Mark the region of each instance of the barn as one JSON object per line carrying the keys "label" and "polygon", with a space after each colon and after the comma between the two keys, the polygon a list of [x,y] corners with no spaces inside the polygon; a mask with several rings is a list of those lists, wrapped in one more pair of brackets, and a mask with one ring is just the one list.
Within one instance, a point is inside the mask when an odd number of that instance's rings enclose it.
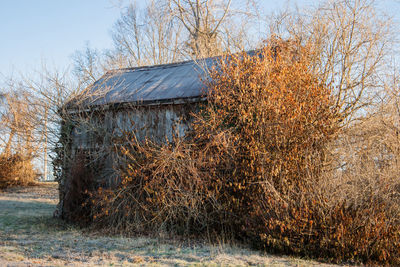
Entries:
{"label": "barn", "polygon": [[134,131],[137,139],[141,141],[148,139],[158,143],[172,140],[173,136],[183,136],[190,126],[192,120],[191,113],[199,108],[199,104],[206,101],[204,81],[207,77],[207,70],[213,66],[220,58],[216,57],[193,61],[189,61],[170,64],[121,69],[110,71],[86,89],[84,94],[70,101],[63,110],[63,120],[61,128],[62,150],[58,157],[61,166],[56,174],[59,182],[60,196],[59,211],[63,210],[63,199],[68,193],[71,174],[71,170],[77,163],[76,158],[78,154],[83,152],[88,160],[96,170],[95,182],[106,187],[111,187],[117,184],[119,177],[114,171],[115,157],[109,148],[113,146],[115,138],[122,135],[124,131]]}
{"label": "barn", "polygon": [[[90,169],[96,169],[95,184],[105,187],[112,187],[119,184],[120,178],[115,171],[115,165],[118,164],[116,155],[111,148],[116,146],[116,140],[127,132],[134,133],[139,143],[147,139],[157,143],[172,141],[174,136],[184,136],[193,121],[191,114],[199,110],[201,104],[207,100],[207,94],[204,82],[209,79],[209,70],[217,66],[223,57],[212,57],[203,59],[160,65],[121,69],[110,71],[90,86],[81,94],[71,100],[63,107],[62,114],[60,145],[54,166],[55,176],[59,183],[59,195],[60,201],[58,209],[60,215],[63,209],[63,200],[70,190],[72,171],[83,159],[76,156],[83,154],[85,161],[91,164]],[[256,51],[247,51],[247,54],[253,56],[260,53]]]}

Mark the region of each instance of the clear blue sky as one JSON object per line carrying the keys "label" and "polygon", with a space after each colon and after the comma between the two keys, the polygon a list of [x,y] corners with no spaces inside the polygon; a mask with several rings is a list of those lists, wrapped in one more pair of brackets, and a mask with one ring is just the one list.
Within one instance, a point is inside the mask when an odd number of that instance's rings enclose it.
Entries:
{"label": "clear blue sky", "polygon": [[[75,51],[84,47],[88,41],[92,48],[101,49],[112,47],[112,41],[109,33],[113,24],[119,16],[120,11],[116,6],[119,0],[0,0],[0,80],[4,76],[28,71],[38,67],[43,60],[58,67],[66,67],[70,62],[71,56]],[[387,12],[395,16],[399,16],[400,10],[400,2],[395,0],[378,0]],[[278,9],[286,2],[282,0],[261,0],[265,14]],[[315,0],[292,0],[291,3],[305,6],[319,1]]]}
{"label": "clear blue sky", "polygon": [[93,47],[100,49],[111,47],[112,43],[109,33],[110,28],[119,15],[119,11],[110,0],[0,0],[0,73],[7,76],[12,72],[24,71],[33,68],[43,60],[58,66],[67,65],[73,52],[84,47],[87,41]]}

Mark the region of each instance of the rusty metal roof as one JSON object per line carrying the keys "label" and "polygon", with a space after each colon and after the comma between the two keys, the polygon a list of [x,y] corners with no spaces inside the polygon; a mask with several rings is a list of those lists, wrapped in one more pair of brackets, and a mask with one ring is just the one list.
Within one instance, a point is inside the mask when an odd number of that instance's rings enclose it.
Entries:
{"label": "rusty metal roof", "polygon": [[200,98],[204,95],[205,86],[201,79],[207,79],[207,69],[211,67],[216,62],[216,58],[209,58],[197,61],[189,61],[178,63],[115,70],[107,73],[90,87],[88,91],[88,95],[89,105],[97,105],[123,103],[140,103],[144,104],[148,103],[161,102],[179,99],[183,100],[187,99]]}

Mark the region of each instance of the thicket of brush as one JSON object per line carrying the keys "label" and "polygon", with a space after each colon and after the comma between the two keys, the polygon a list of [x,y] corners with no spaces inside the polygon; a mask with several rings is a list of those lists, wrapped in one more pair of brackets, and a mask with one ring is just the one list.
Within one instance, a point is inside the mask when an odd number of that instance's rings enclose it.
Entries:
{"label": "thicket of brush", "polygon": [[[178,139],[172,144],[158,145],[149,141],[143,144],[136,141],[133,134],[119,146],[121,185],[113,189],[99,189],[90,193],[91,220],[95,226],[126,234],[166,232],[190,236],[231,237],[269,251],[294,254],[337,262],[350,261],[370,263],[400,264],[399,159],[399,150],[390,143],[399,141],[395,134],[390,135],[381,119],[371,120],[340,131],[340,114],[333,106],[331,88],[327,87],[312,73],[306,47],[296,47],[287,42],[277,42],[267,47],[257,56],[249,56],[245,53],[222,60],[217,68],[211,71],[208,86],[208,102],[196,117],[192,132],[184,139]],[[387,144],[380,137],[380,133],[387,135]]]}
{"label": "thicket of brush", "polygon": [[22,154],[16,153],[13,154],[9,153],[0,153],[0,189],[2,189],[14,186],[23,186],[31,184],[37,180],[38,175],[33,166],[31,157]]}
{"label": "thicket of brush", "polygon": [[91,202],[87,200],[91,193],[95,190],[94,175],[95,170],[89,166],[89,162],[86,158],[86,154],[82,151],[78,151],[76,155],[71,163],[71,167],[69,169],[68,178],[63,188],[64,192],[62,207],[63,210],[62,215],[66,221],[76,223],[82,226],[88,225],[91,221]]}

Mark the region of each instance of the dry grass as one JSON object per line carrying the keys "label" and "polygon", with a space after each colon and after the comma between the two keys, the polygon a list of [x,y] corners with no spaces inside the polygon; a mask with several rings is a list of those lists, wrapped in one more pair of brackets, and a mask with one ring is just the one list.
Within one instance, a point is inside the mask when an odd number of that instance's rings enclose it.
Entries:
{"label": "dry grass", "polygon": [[34,184],[38,177],[32,163],[32,157],[23,154],[17,153],[14,154],[0,153],[0,189],[16,186],[23,186],[30,185]]}
{"label": "dry grass", "polygon": [[207,245],[196,242],[189,243],[184,245],[175,241],[164,241],[144,237],[130,238],[103,236],[98,234],[88,233],[68,225],[59,220],[52,217],[58,199],[56,183],[46,183],[39,186],[27,188],[14,188],[0,193],[0,266],[83,266],[113,265],[122,266],[142,266],[146,265],[159,266],[246,266],[250,265],[265,266],[322,266],[320,263],[287,257],[281,257],[266,255],[245,248],[241,248],[229,245]]}

